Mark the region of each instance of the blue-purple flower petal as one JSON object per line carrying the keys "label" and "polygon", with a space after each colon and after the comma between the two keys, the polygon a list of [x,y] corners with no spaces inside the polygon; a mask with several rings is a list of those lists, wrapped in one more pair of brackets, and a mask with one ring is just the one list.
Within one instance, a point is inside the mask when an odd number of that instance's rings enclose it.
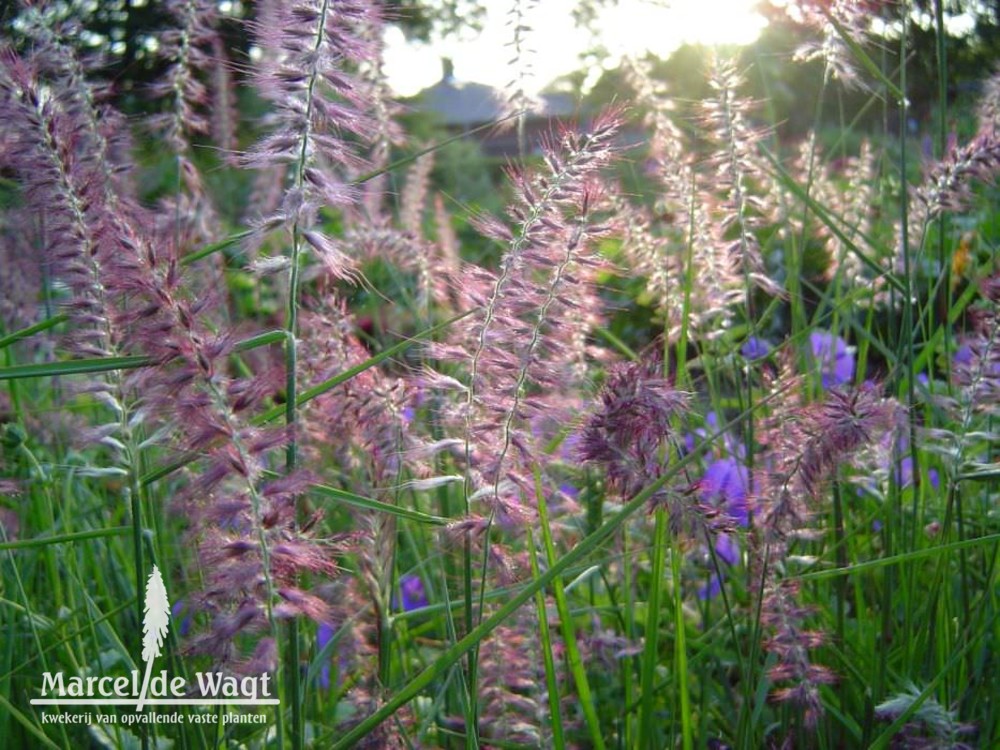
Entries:
{"label": "blue-purple flower petal", "polygon": [[187,635],[191,626],[191,616],[188,609],[185,598],[178,598],[171,607],[171,617],[175,619],[183,615],[177,630],[178,634],[183,637]]}
{"label": "blue-purple flower petal", "polygon": [[699,589],[697,595],[699,599],[704,600],[711,599],[719,595],[722,583],[721,579],[714,571],[711,575],[708,583]]}
{"label": "blue-purple flower petal", "polygon": [[853,381],[855,373],[855,361],[852,353],[843,339],[828,332],[822,331],[815,331],[809,335],[812,356],[820,365],[822,384],[824,389],[847,384]]}
{"label": "blue-purple flower petal", "polygon": [[751,361],[763,358],[768,356],[771,350],[771,345],[765,340],[751,335],[743,345],[740,351],[743,357]]}
{"label": "blue-purple flower petal", "polygon": [[[322,623],[318,626],[316,637],[317,651],[322,651],[334,636],[335,629],[327,623]],[[321,669],[318,679],[318,684],[321,689],[330,689],[330,660],[328,659]]]}
{"label": "blue-purple flower petal", "polygon": [[718,459],[709,466],[699,484],[703,499],[707,502],[720,506],[741,525],[748,525],[747,496],[749,485],[749,471],[733,457]]}
{"label": "blue-purple flower petal", "polygon": [[406,574],[400,577],[399,588],[400,597],[393,595],[391,603],[392,609],[408,612],[427,606],[428,602],[422,581],[419,576]]}
{"label": "blue-purple flower petal", "polygon": [[730,565],[735,565],[739,562],[740,556],[740,550],[738,542],[734,535],[726,533],[717,533],[715,541],[715,550],[718,557]]}

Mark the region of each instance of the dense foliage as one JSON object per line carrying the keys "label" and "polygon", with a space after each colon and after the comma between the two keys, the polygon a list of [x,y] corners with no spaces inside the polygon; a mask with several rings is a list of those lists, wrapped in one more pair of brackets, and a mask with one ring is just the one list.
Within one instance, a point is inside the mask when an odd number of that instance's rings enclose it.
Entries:
{"label": "dense foliage", "polygon": [[[447,140],[393,102],[380,65],[385,11],[375,0],[258,2],[239,28],[209,0],[177,0],[157,6],[156,78],[129,93],[146,98],[142,120],[122,116],[123,95],[101,61],[82,54],[75,17],[28,2],[18,15],[16,43],[0,47],[4,216],[0,228],[0,645],[0,743],[5,746],[198,747],[994,747],[999,740],[997,468],[1000,300],[994,179],[1000,166],[1000,78],[984,80],[975,111],[935,98],[936,118],[912,126],[905,66],[869,55],[872,3],[790,2],[798,59],[698,57],[699,93],[677,96],[654,63],[631,61],[617,73],[616,102],[558,124],[505,170],[501,192],[473,140],[437,145],[409,137],[402,125]],[[232,677],[274,676],[279,706],[228,710],[266,723],[203,726],[204,707],[183,706],[184,724],[48,723],[38,699],[44,672],[83,677],[149,672],[158,657],[173,675],[210,669]],[[802,128],[779,127],[767,102],[747,94],[747,71],[777,94],[803,63],[818,73],[797,100]],[[831,100],[841,102],[840,126],[828,127]],[[946,81],[946,58],[931,73]]]}

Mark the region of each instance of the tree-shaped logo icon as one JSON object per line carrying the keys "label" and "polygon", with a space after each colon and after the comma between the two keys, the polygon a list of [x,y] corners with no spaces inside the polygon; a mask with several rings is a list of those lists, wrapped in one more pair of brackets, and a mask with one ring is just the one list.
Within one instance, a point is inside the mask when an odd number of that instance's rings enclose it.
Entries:
{"label": "tree-shaped logo icon", "polygon": [[160,655],[163,641],[168,631],[170,608],[164,583],[158,567],[154,565],[146,584],[143,626],[143,643],[142,658],[145,663],[145,674],[135,711],[140,711],[144,706],[150,680],[153,661]]}

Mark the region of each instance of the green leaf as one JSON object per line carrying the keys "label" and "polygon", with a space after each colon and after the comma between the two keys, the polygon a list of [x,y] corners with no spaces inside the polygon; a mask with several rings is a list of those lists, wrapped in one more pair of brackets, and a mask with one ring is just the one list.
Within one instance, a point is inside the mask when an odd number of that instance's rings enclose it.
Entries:
{"label": "green leaf", "polygon": [[4,348],[22,339],[30,337],[38,333],[49,329],[68,320],[69,316],[65,314],[59,314],[48,319],[0,338],[0,349]]}
{"label": "green leaf", "polygon": [[[61,376],[75,374],[103,372],[133,369],[155,365],[154,359],[144,356],[125,356],[123,357],[107,357],[21,365],[0,368],[0,381],[31,378]],[[284,331],[269,331],[241,341],[234,345],[234,351],[239,352],[282,341],[287,337]]]}
{"label": "green leaf", "polygon": [[657,667],[659,663],[658,641],[661,606],[661,595],[665,573],[665,558],[667,527],[666,510],[662,507],[658,507],[655,512],[655,525],[649,589],[640,677],[641,691],[639,734],[639,748],[650,748],[656,745],[655,697],[656,691],[654,687]]}
{"label": "green leaf", "polygon": [[452,522],[448,519],[424,513],[419,511],[390,504],[322,484],[311,484],[309,490],[318,494],[361,509],[379,512],[424,524],[442,526]]}
{"label": "green leaf", "polygon": [[132,527],[128,526],[116,527],[77,532],[59,535],[36,537],[29,539],[20,540],[0,543],[0,551],[37,548],[55,544],[70,543],[91,539],[127,535],[132,533]]}
{"label": "green leaf", "polygon": [[[584,714],[590,736],[591,746],[600,750],[605,747],[592,693],[577,642],[573,620],[561,576],[556,576],[552,582],[552,589],[559,616],[567,662],[577,690],[579,704]],[[540,470],[536,467],[534,472],[536,498],[539,514],[539,525],[544,545],[546,561],[550,568],[556,563],[556,553],[549,523]]]}
{"label": "green leaf", "polygon": [[[553,646],[548,620],[544,592],[538,591],[535,595],[536,614],[539,624],[540,644],[545,671],[547,696],[549,707],[549,722],[552,732],[552,742],[554,750],[564,750],[565,741],[561,711],[559,690]],[[528,548],[533,579],[540,576],[537,551],[533,534],[528,530]]]}
{"label": "green leaf", "polygon": [[226,238],[218,242],[207,245],[201,249],[185,256],[180,260],[180,264],[184,266],[192,264],[215,253],[233,246],[250,237],[255,232],[252,230],[245,230],[233,234]]}
{"label": "green leaf", "polygon": [[148,357],[140,356],[128,356],[126,357],[108,357],[22,365],[0,368],[0,380],[12,380],[28,378],[51,377],[78,374],[104,372],[139,368],[147,366],[153,363]]}
{"label": "green leaf", "polygon": [[2,707],[19,723],[32,735],[33,735],[42,746],[53,748],[53,750],[58,750],[58,746],[33,722],[24,714],[20,711],[0,692],[0,707]]}
{"label": "green leaf", "polygon": [[819,580],[854,574],[937,556],[943,553],[987,544],[1000,542],[1000,533],[950,543],[911,552],[903,553],[880,559],[857,563],[844,567],[821,571],[811,571],[798,575],[788,576],[788,580]]}

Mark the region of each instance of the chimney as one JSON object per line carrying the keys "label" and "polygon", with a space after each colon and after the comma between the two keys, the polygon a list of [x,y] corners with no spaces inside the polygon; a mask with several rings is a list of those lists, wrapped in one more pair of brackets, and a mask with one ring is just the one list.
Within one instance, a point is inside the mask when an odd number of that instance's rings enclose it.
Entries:
{"label": "chimney", "polygon": [[453,61],[449,58],[446,57],[441,59],[442,67],[442,82],[449,84],[453,83],[455,79]]}

